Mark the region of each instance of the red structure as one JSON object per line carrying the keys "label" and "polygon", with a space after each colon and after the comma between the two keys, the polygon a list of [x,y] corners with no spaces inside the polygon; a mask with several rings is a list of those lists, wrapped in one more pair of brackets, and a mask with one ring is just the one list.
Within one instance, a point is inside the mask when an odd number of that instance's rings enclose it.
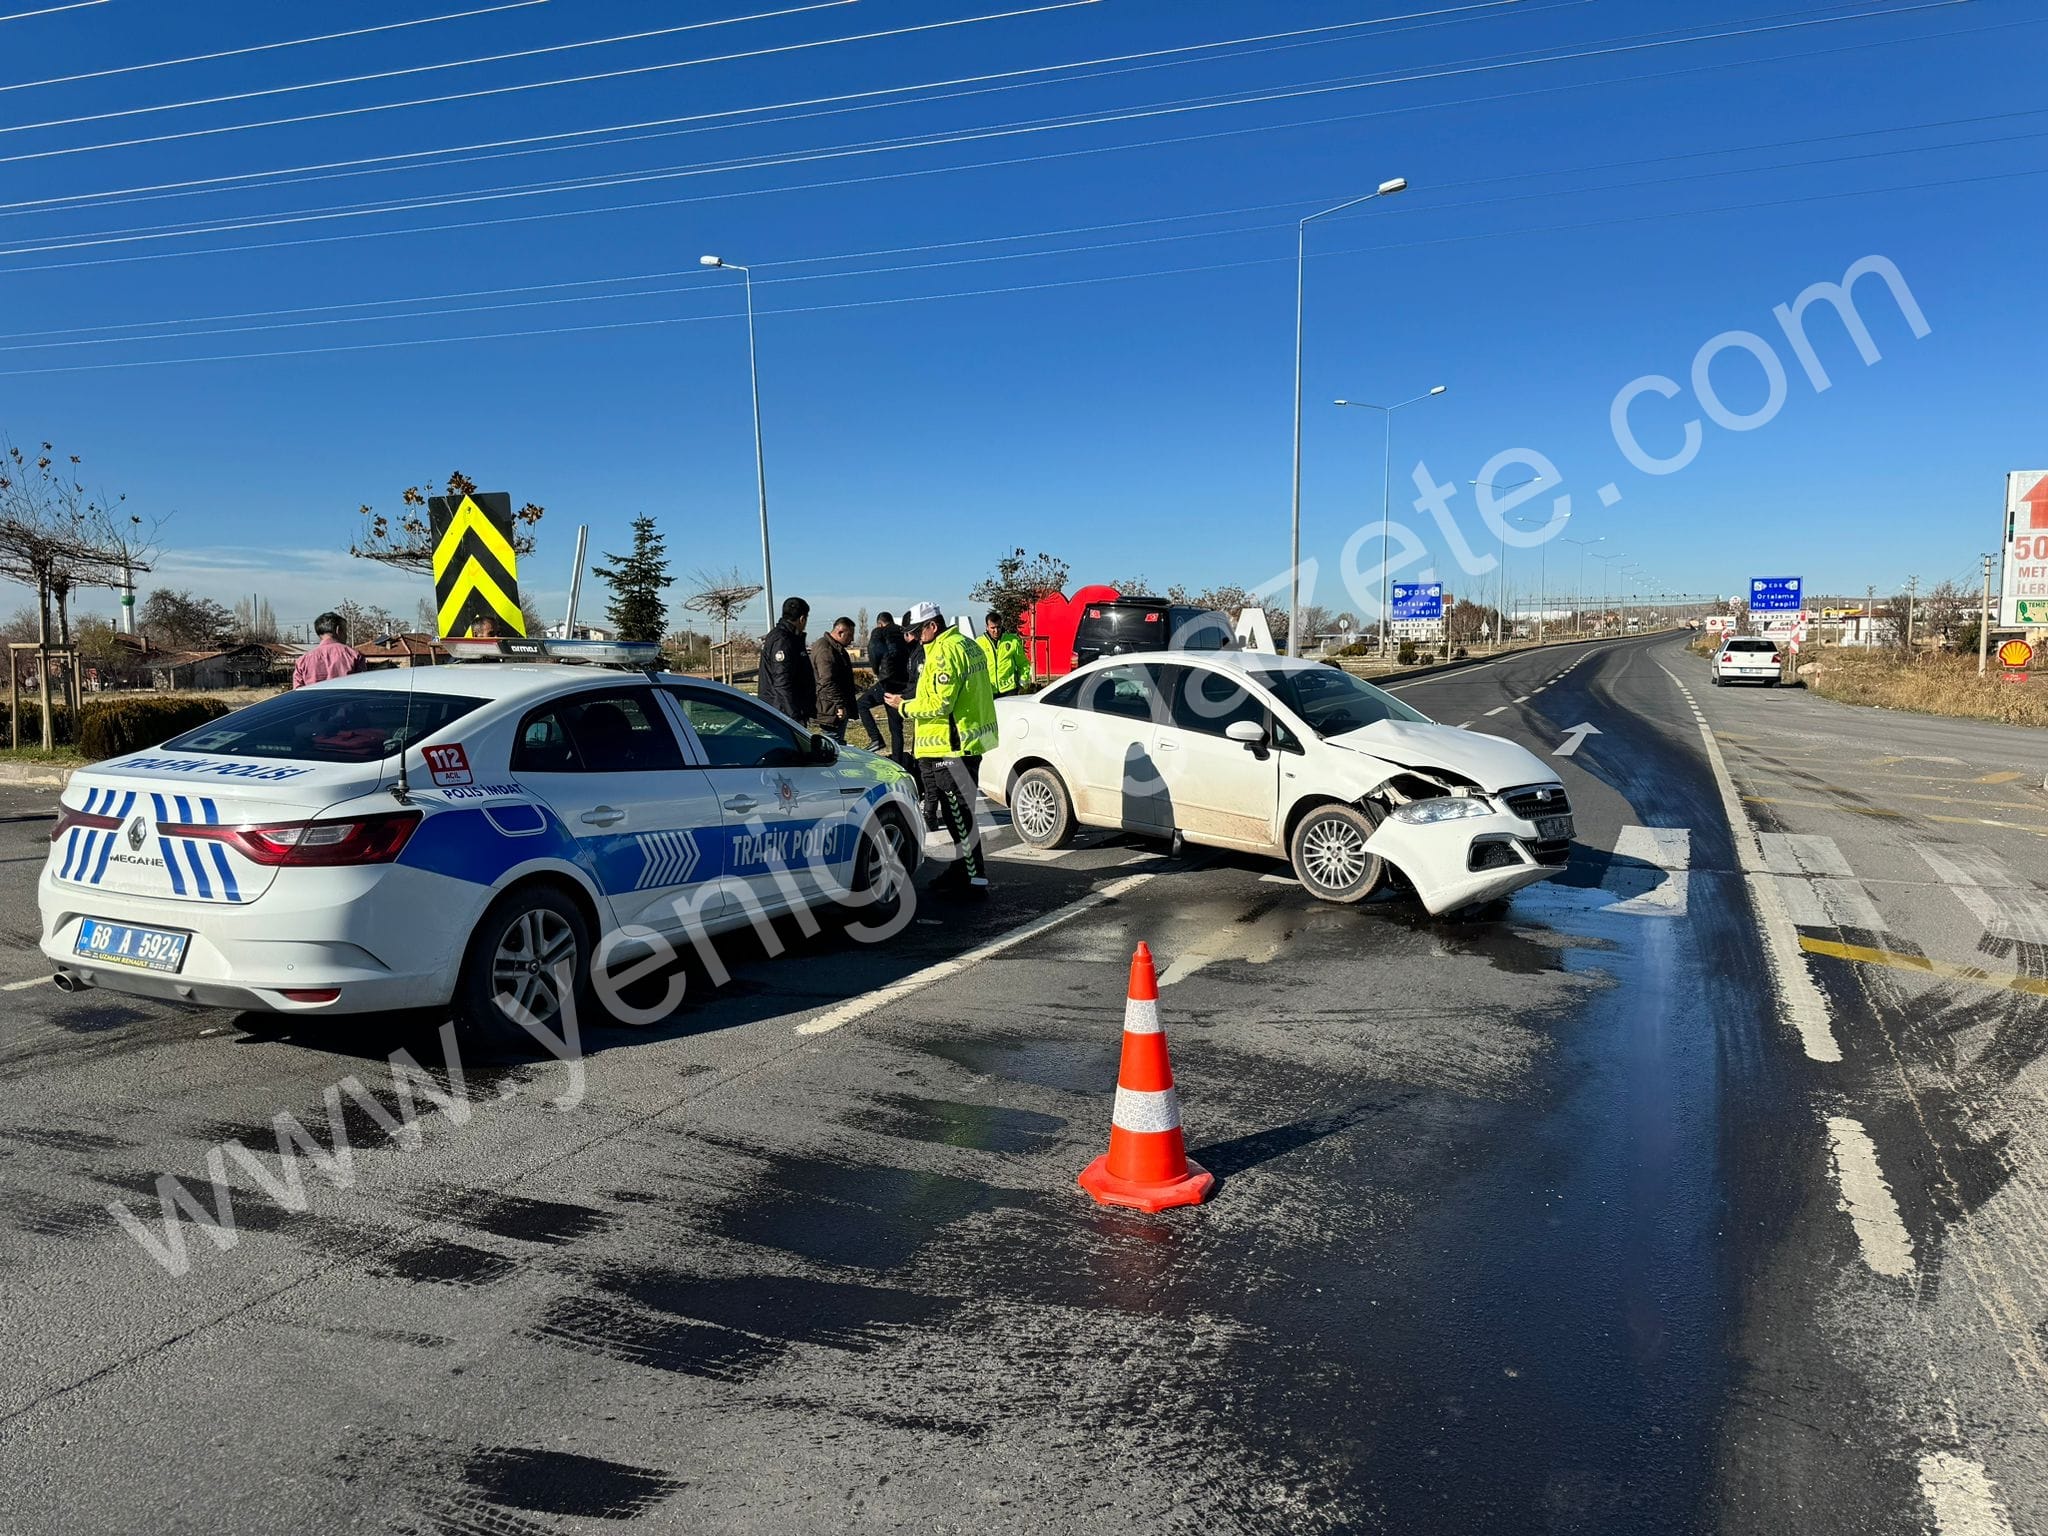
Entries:
{"label": "red structure", "polygon": [[1075,639],[1080,617],[1089,604],[1115,600],[1120,595],[1115,588],[1103,584],[1079,588],[1071,599],[1057,593],[1047,594],[1020,617],[1019,632],[1026,642],[1035,673],[1041,677],[1061,676],[1072,669]]}

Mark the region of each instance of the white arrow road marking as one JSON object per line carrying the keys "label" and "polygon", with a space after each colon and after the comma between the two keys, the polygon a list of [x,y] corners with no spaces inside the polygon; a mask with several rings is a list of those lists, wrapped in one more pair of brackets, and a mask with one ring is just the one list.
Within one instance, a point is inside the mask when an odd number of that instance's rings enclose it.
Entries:
{"label": "white arrow road marking", "polygon": [[1588,723],[1582,723],[1567,730],[1567,740],[1552,754],[1561,757],[1572,757],[1589,735],[1602,734],[1598,728]]}

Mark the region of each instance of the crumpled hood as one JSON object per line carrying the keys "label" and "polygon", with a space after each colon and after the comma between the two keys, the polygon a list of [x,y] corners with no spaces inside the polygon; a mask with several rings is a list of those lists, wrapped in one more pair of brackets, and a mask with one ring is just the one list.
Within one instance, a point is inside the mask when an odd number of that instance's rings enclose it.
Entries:
{"label": "crumpled hood", "polygon": [[1499,738],[1433,723],[1385,720],[1329,738],[1330,743],[1404,767],[1451,772],[1473,780],[1484,790],[1493,791],[1530,784],[1557,782],[1559,775],[1523,746]]}

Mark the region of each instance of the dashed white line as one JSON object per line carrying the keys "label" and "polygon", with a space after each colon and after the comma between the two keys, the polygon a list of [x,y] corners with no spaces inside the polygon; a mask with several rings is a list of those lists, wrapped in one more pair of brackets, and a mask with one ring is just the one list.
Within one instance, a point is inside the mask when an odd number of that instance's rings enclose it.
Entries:
{"label": "dashed white line", "polygon": [[1488,717],[1495,716],[1504,712],[1508,706],[1500,706],[1485,712]]}
{"label": "dashed white line", "polygon": [[1517,698],[1512,702],[1518,705],[1528,702],[1530,695],[1525,695]]}
{"label": "dashed white line", "polygon": [[0,985],[0,992],[9,992],[24,991],[35,987],[49,984],[50,978],[46,976],[37,976]]}
{"label": "dashed white line", "polygon": [[1894,1279],[1912,1274],[1915,1264],[1912,1242],[1878,1162],[1874,1143],[1859,1121],[1840,1115],[1827,1119],[1833,1168],[1840,1195],[1839,1205],[1849,1217],[1866,1264],[1874,1272]]}
{"label": "dashed white line", "polygon": [[1937,1536],[2013,1536],[2013,1527],[1984,1466],[1970,1459],[1946,1451],[1922,1454],[1919,1465],[1920,1488],[1933,1511]]}
{"label": "dashed white line", "polygon": [[1063,925],[1157,877],[1152,873],[1139,873],[1114,881],[1066,907],[1044,915],[977,948],[914,973],[895,982],[833,1008],[794,1027],[799,1037],[825,1034],[892,1005],[913,994]]}

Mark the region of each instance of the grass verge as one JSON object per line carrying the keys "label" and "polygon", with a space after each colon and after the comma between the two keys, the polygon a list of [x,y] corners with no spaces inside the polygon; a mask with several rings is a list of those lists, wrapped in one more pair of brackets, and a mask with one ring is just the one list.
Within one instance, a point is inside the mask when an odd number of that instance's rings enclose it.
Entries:
{"label": "grass verge", "polygon": [[1829,649],[1817,653],[1802,671],[1802,680],[1813,693],[1846,703],[2035,727],[2048,727],[2048,676],[2031,675],[2025,683],[2006,683],[1995,661],[1986,677],[1979,679],[1975,657],[1930,654],[1909,660],[1892,653]]}

